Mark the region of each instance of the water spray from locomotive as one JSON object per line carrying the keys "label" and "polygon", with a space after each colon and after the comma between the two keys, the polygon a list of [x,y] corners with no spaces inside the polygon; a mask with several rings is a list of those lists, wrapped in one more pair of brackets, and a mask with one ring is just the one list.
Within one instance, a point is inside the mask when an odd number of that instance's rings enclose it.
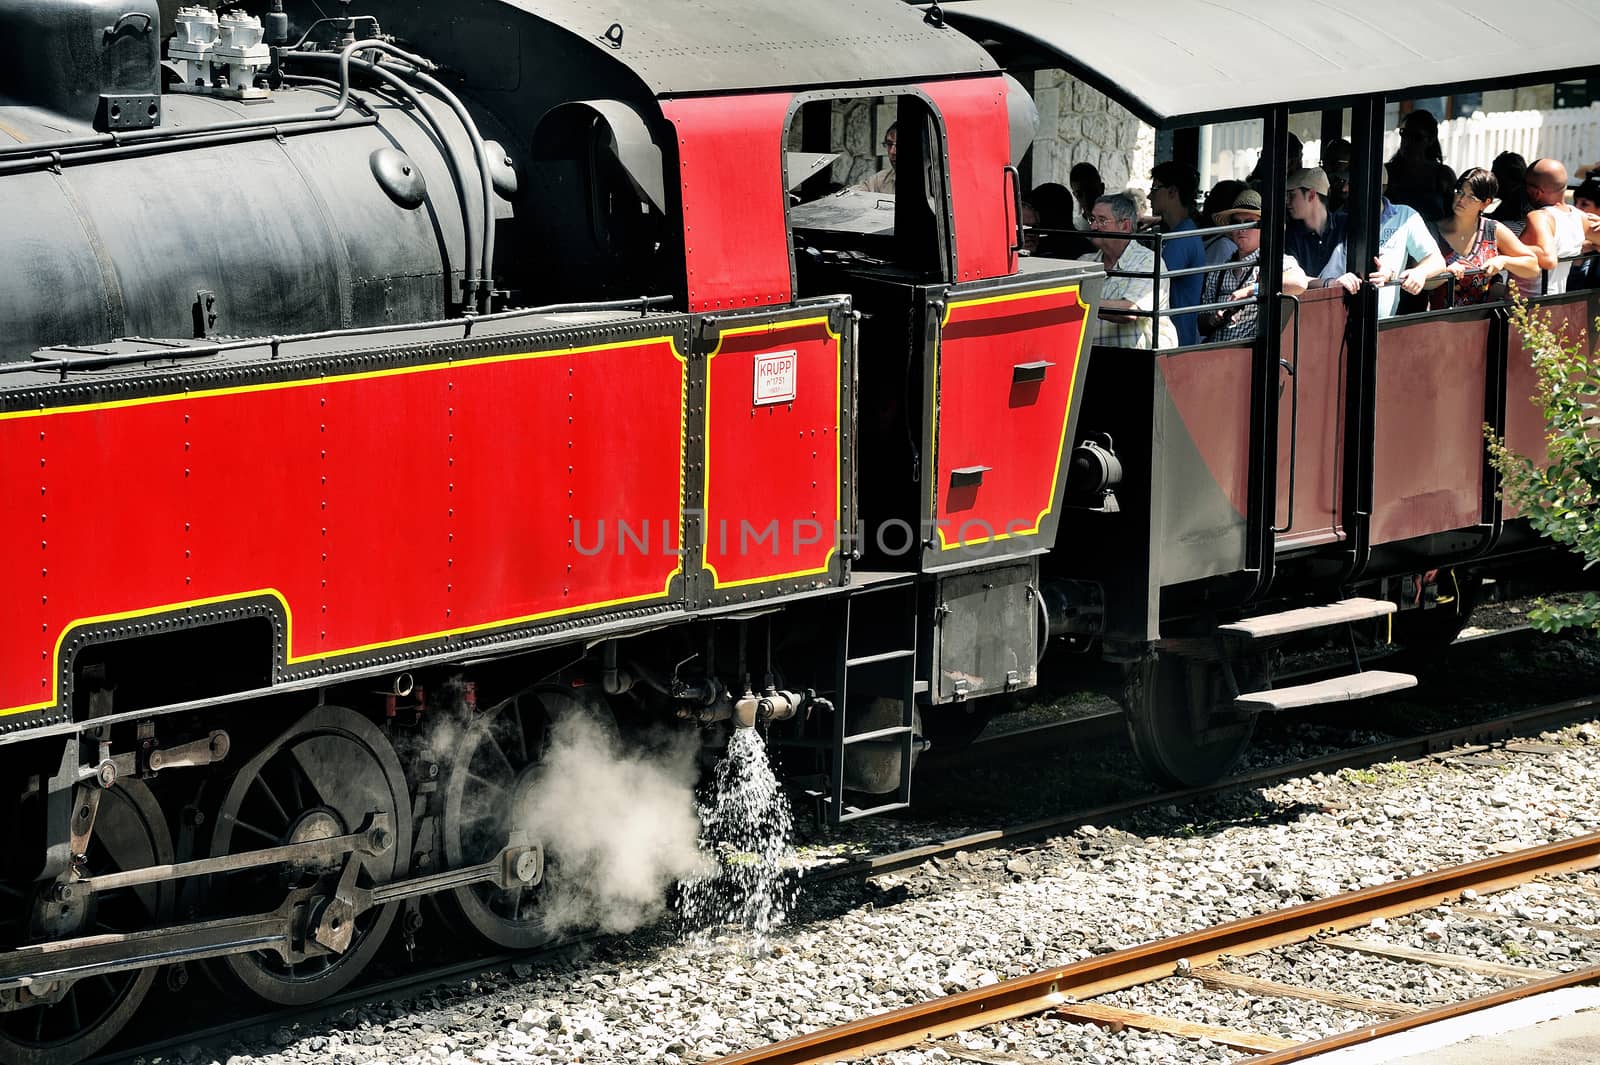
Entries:
{"label": "water spray from locomotive", "polygon": [[686,928],[702,932],[735,925],[754,934],[753,948],[760,949],[769,933],[783,923],[793,905],[797,884],[788,872],[792,856],[792,816],[787,797],[774,774],[760,729],[735,728],[727,748],[703,794],[699,809],[706,848],[717,858],[714,872],[680,884],[678,909]]}

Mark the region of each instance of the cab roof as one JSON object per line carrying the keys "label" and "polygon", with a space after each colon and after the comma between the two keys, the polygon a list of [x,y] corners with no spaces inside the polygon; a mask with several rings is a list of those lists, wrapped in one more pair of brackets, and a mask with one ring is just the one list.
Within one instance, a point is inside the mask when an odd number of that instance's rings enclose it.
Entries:
{"label": "cab roof", "polygon": [[630,69],[657,97],[735,91],[896,82],[997,72],[997,63],[969,37],[899,0],[672,0],[503,0],[509,6],[569,31],[599,52]]}

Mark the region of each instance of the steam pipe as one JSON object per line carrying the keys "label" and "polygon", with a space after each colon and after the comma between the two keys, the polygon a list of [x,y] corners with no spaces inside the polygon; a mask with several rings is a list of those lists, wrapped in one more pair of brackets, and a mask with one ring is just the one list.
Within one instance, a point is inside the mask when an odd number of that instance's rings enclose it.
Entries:
{"label": "steam pipe", "polygon": [[[305,112],[213,123],[183,129],[157,128],[108,133],[38,142],[29,142],[0,146],[0,158],[67,152],[102,146],[114,147],[149,141],[186,140],[198,136],[242,130],[256,130],[315,122],[324,123],[338,119],[350,107],[349,58],[354,51],[364,48],[389,47],[380,41],[358,41],[340,53],[340,96],[334,105]],[[420,65],[433,66],[428,61],[394,49],[395,53]]]}
{"label": "steam pipe", "polygon": [[[492,277],[495,237],[493,221],[494,207],[493,176],[485,143],[471,114],[455,94],[426,72],[437,68],[431,62],[381,41],[367,39],[347,47],[339,54],[341,94],[341,103],[349,95],[349,67],[353,63],[381,77],[389,84],[400,83],[400,78],[380,64],[353,58],[353,51],[373,51],[395,57],[415,68],[408,72],[410,78],[433,94],[451,108],[471,142],[478,168],[482,195],[481,237],[476,248],[472,246],[470,223],[467,260],[478,268],[478,277],[467,276],[464,283],[478,309],[486,314],[492,310]],[[330,58],[317,53],[290,53],[296,58]],[[463,166],[460,181],[465,195],[466,181]],[[408,94],[417,106],[421,106],[416,97]]]}
{"label": "steam pipe", "polygon": [[[482,245],[473,226],[469,208],[467,166],[457,153],[442,124],[421,95],[397,73],[378,64],[347,57],[342,52],[339,58],[341,91],[348,91],[348,72],[351,62],[370,73],[399,94],[423,117],[449,158],[458,197],[461,205],[466,245],[464,259],[464,285],[475,293],[477,285],[472,271],[482,269]],[[297,60],[308,59],[333,63],[335,56],[323,53],[285,53]],[[482,177],[489,182],[492,195],[492,178],[486,166],[480,162]],[[477,136],[476,126],[468,126],[469,136]],[[409,54],[395,49],[402,57]]]}

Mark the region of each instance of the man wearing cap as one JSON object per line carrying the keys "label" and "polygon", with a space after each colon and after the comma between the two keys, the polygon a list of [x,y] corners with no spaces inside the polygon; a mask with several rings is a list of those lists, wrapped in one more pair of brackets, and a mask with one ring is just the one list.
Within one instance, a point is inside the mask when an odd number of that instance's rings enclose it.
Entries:
{"label": "man wearing cap", "polygon": [[[1398,310],[1401,291],[1414,295],[1422,291],[1428,278],[1445,271],[1445,262],[1442,252],[1421,215],[1411,207],[1393,203],[1384,194],[1379,221],[1378,252],[1374,260],[1374,268],[1365,280],[1379,289],[1378,306],[1380,318],[1392,317]],[[1362,279],[1349,270],[1347,263],[1347,245],[1342,242],[1315,280],[1313,286],[1336,285],[1353,294],[1359,289]],[[1385,193],[1387,189],[1387,168],[1385,168]]]}
{"label": "man wearing cap", "polygon": [[[1197,315],[1199,332],[1212,341],[1251,339],[1256,335],[1259,304],[1259,271],[1261,199],[1258,191],[1248,190],[1241,194],[1230,209],[1216,213],[1213,218],[1218,225],[1252,224],[1252,228],[1234,231],[1231,235],[1238,248],[1228,269],[1206,275],[1201,300],[1202,305],[1234,300],[1234,306]],[[1282,266],[1282,292],[1297,296],[1307,288],[1308,278],[1292,256],[1285,254]]]}
{"label": "man wearing cap", "polygon": [[[1163,277],[1157,286],[1155,279],[1155,253],[1135,240],[1111,235],[1096,235],[1089,239],[1100,251],[1084,259],[1103,263],[1109,275],[1103,285],[1096,345],[1129,348],[1177,347],[1177,335],[1171,317],[1164,313],[1153,320],[1150,315],[1130,312],[1168,309],[1169,282]],[[1088,217],[1093,231],[1104,234],[1133,233],[1137,211],[1134,201],[1125,192],[1098,197]]]}
{"label": "man wearing cap", "polygon": [[1310,276],[1319,275],[1345,239],[1347,218],[1344,212],[1331,212],[1327,205],[1330,184],[1326,174],[1320,167],[1297,170],[1290,175],[1287,184],[1287,208],[1291,219],[1286,231],[1286,249]]}

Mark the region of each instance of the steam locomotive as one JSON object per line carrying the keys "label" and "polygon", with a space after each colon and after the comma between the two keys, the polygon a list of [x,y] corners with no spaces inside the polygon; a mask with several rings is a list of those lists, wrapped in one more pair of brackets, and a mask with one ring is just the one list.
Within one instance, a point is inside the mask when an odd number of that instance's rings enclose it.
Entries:
{"label": "steam locomotive", "polygon": [[[909,801],[911,763],[933,714],[1034,683],[1041,628],[1039,560],[1060,524],[1099,269],[1019,260],[1016,155],[1031,137],[1032,103],[981,48],[937,19],[897,3],[831,0],[808,6],[487,2],[439,6],[387,0],[322,18],[315,3],[161,8],[149,0],[5,0],[0,5],[0,188],[8,209],[0,287],[0,480],[8,609],[0,617],[0,779],[15,791],[0,887],[0,1060],[40,1065],[88,1056],[127,1023],[158,977],[183,981],[192,967],[272,1004],[310,1003],[353,980],[394,926],[412,936],[429,912],[502,947],[540,943],[546,854],[514,816],[553,724],[571,714],[611,722],[673,721],[715,737],[738,725],[777,728],[819,801],[838,821]],[[899,126],[898,196],[816,192],[836,113],[862,101]]]}

